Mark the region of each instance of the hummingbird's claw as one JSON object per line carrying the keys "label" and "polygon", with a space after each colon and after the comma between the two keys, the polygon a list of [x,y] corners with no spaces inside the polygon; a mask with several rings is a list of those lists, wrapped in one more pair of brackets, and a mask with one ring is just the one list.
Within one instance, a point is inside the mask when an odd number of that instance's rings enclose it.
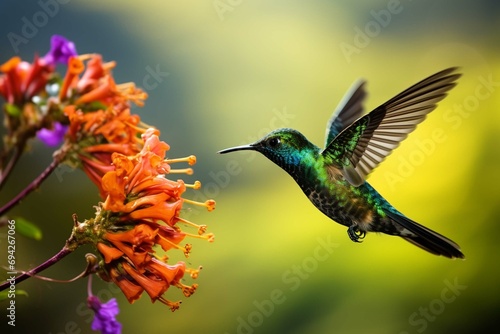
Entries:
{"label": "hummingbird's claw", "polygon": [[348,235],[353,242],[362,242],[362,241],[366,235],[366,232],[362,230],[361,231],[357,225],[351,225],[348,229],[347,234],[348,232]]}

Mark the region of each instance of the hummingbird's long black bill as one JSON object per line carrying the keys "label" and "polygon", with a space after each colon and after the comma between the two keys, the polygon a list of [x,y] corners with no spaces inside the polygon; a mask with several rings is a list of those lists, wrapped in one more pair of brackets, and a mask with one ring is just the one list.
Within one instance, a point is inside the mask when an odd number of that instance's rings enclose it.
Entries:
{"label": "hummingbird's long black bill", "polygon": [[243,145],[234,147],[221,150],[216,153],[223,154],[228,153],[236,151],[245,150],[255,150],[255,148],[254,146],[250,144],[251,145]]}

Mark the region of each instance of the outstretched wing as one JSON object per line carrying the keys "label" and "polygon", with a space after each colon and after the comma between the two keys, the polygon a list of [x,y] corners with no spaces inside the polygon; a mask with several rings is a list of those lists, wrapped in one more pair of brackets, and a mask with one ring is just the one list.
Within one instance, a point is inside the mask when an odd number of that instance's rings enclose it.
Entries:
{"label": "outstretched wing", "polygon": [[329,120],[327,124],[325,142],[325,148],[329,145],[339,133],[363,115],[363,102],[367,94],[364,88],[366,81],[362,80],[357,80],[344,96]]}
{"label": "outstretched wing", "polygon": [[456,85],[456,81],[461,74],[454,73],[458,68],[450,68],[432,75],[409,88],[375,109],[346,128],[326,147],[322,154],[327,162],[340,169],[344,177],[354,186],[359,186],[364,182],[368,174],[394,150],[416,127],[420,123],[424,120],[427,114],[436,108],[436,104],[446,96],[448,91]]}

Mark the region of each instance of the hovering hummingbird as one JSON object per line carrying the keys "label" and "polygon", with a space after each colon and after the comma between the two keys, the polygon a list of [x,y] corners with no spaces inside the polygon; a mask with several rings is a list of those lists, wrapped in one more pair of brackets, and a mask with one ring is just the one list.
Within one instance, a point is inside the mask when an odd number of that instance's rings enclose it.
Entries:
{"label": "hovering hummingbird", "polygon": [[413,221],[397,210],[368,183],[365,179],[425,118],[456,84],[461,74],[456,73],[457,68],[449,68],[435,74],[417,83],[367,114],[363,116],[363,102],[366,96],[365,81],[357,81],[340,102],[327,124],[325,147],[322,151],[298,131],[288,128],[276,129],[252,144],[229,148],[217,152],[222,154],[242,150],[253,150],[261,153],[292,176],[304,193],[315,206],[328,217],[339,223],[348,227],[347,234],[353,242],[360,242],[368,232],[379,232],[399,236],[431,253],[451,258],[465,258],[459,246],[449,239]]}

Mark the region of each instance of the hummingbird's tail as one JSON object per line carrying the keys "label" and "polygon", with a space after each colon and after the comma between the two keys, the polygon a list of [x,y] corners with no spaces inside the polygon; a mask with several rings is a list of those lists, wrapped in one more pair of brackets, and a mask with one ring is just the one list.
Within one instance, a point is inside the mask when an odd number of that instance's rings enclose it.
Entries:
{"label": "hummingbird's tail", "polygon": [[389,212],[387,215],[393,222],[406,230],[404,235],[401,235],[401,237],[419,247],[431,253],[438,255],[442,255],[449,258],[465,258],[464,254],[460,251],[460,247],[455,242],[432,230],[417,223],[401,214]]}

